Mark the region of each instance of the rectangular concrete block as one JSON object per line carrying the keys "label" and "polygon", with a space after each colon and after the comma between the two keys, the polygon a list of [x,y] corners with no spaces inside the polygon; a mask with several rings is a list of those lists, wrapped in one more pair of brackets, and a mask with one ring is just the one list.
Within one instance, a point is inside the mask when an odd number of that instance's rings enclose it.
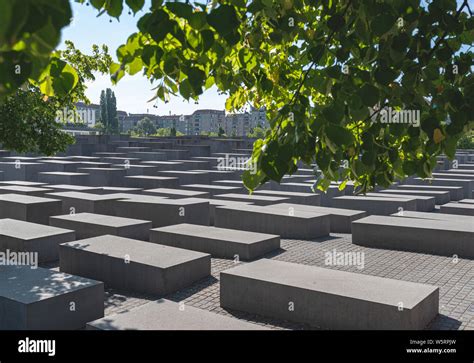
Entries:
{"label": "rectangular concrete block", "polygon": [[179,186],[179,179],[175,177],[152,176],[142,175],[138,175],[134,176],[128,176],[124,178],[124,182],[127,187],[133,187],[146,189],[165,188],[174,188]]}
{"label": "rectangular concrete block", "polygon": [[[104,286],[102,282],[51,270],[42,268],[32,269],[28,266],[0,266],[0,330],[74,330],[83,328],[89,322],[104,317]],[[75,309],[70,309],[73,301]]]}
{"label": "rectangular concrete block", "polygon": [[11,193],[15,194],[30,195],[32,196],[43,197],[45,193],[52,192],[52,190],[48,188],[39,187],[35,187],[16,185],[3,185],[5,186],[0,186],[0,194],[11,194]]}
{"label": "rectangular concrete block", "polygon": [[333,198],[332,203],[333,207],[344,209],[353,209],[366,212],[370,215],[389,215],[399,211],[401,207],[404,210],[416,210],[416,199],[398,198],[377,197],[359,196],[342,196],[340,197]]}
{"label": "rectangular concrete block", "polygon": [[178,178],[180,184],[191,184],[189,183],[205,184],[210,182],[210,177],[208,172],[198,171],[160,171],[157,176],[173,177]]}
{"label": "rectangular concrete block", "polygon": [[15,157],[10,161],[4,162],[0,162],[0,171],[2,171],[4,180],[17,180],[30,181],[34,182],[38,181],[38,173],[45,171],[46,167],[45,164],[40,163],[36,162],[23,161],[21,157]]}
{"label": "rectangular concrete block", "polygon": [[114,207],[115,215],[128,218],[136,218],[146,220],[151,220],[153,227],[159,227],[176,224],[185,223],[208,225],[210,220],[209,203],[201,200],[192,198],[174,199],[168,199],[161,197],[155,197],[145,195],[114,201]]}
{"label": "rectangular concrete block", "polygon": [[161,295],[165,295],[189,286],[195,282],[210,275],[210,255],[198,252],[115,236],[107,235],[60,245],[60,271],[69,273],[102,281],[108,286],[116,289]]}
{"label": "rectangular concrete block", "polygon": [[61,211],[53,215],[57,215],[75,213],[85,213],[108,214],[115,214],[113,207],[112,201],[125,198],[124,196],[115,194],[111,195],[101,195],[89,193],[71,191],[69,192],[48,193],[47,196],[60,200],[61,206]]}
{"label": "rectangular concrete block", "polygon": [[270,205],[278,203],[283,203],[290,202],[290,198],[280,197],[282,196],[262,195],[258,195],[252,194],[252,195],[241,193],[243,194],[233,193],[226,194],[219,194],[214,196],[217,198],[223,200],[231,200],[243,202],[249,202],[255,205],[264,206]]}
{"label": "rectangular concrete block", "polygon": [[474,224],[463,223],[446,219],[442,220],[411,218],[392,216],[371,216],[352,222],[352,242],[355,244],[372,248],[379,248],[408,251],[447,256],[451,256],[455,255],[465,258],[474,258]]}
{"label": "rectangular concrete block", "polygon": [[0,219],[7,218],[49,225],[49,216],[61,214],[61,207],[62,205],[60,200],[19,194],[4,194],[0,196]]}
{"label": "rectangular concrete block", "polygon": [[216,207],[214,223],[216,227],[226,228],[279,235],[283,238],[306,239],[311,239],[329,235],[330,229],[330,215],[310,212],[296,211],[292,214],[285,211],[258,206],[253,206],[249,205],[244,208],[240,206],[230,206]]}
{"label": "rectangular concrete block", "polygon": [[414,178],[410,184],[419,185],[447,186],[461,186],[463,189],[463,198],[471,198],[473,189],[474,181],[461,179],[447,178],[424,179],[418,178]]}
{"label": "rectangular concrete block", "polygon": [[287,203],[282,203],[280,204],[271,205],[266,208],[277,209],[288,212],[286,213],[290,214],[296,211],[313,213],[326,214],[330,216],[330,231],[336,233],[351,233],[351,225],[352,221],[362,218],[367,216],[367,212],[363,211],[317,206],[311,206]]}
{"label": "rectangular concrete block", "polygon": [[212,254],[213,257],[235,259],[237,255],[240,260],[252,260],[277,249],[280,247],[280,236],[274,235],[206,226],[187,224],[175,225],[152,229],[150,233],[150,242]]}
{"label": "rectangular concrete block", "polygon": [[51,184],[66,184],[87,185],[89,178],[89,173],[77,172],[42,172],[38,174],[38,181]]}
{"label": "rectangular concrete block", "polygon": [[289,203],[301,204],[313,206],[319,206],[321,203],[321,195],[316,193],[312,193],[290,192],[286,191],[266,190],[257,190],[252,193],[255,195],[270,196],[274,196],[281,197],[289,199]]}
{"label": "rectangular concrete block", "polygon": [[405,191],[405,190],[409,190],[413,191],[414,190],[419,191],[417,190],[428,191],[433,191],[450,192],[450,200],[455,201],[459,200],[464,198],[464,192],[462,187],[458,186],[445,186],[423,185],[412,185],[404,184],[397,186],[397,189]]}
{"label": "rectangular concrete block", "polygon": [[86,213],[77,213],[50,217],[50,225],[56,227],[69,229],[76,231],[76,239],[84,239],[109,234],[129,238],[149,241],[149,232],[152,227],[152,221],[134,219],[105,215]]}
{"label": "rectangular concrete block", "polygon": [[458,203],[449,203],[441,206],[440,208],[440,212],[443,213],[452,214],[456,214],[468,216],[474,216],[474,204],[468,203],[461,203],[461,201]]}
{"label": "rectangular concrete block", "polygon": [[155,189],[148,189],[143,191],[143,194],[147,195],[168,197],[172,199],[191,198],[209,198],[209,193],[197,191],[180,189],[164,188],[157,188]]}
{"label": "rectangular concrete block", "polygon": [[406,199],[410,200],[414,198],[417,211],[428,212],[435,210],[436,201],[434,197],[428,196],[423,196],[411,194],[398,194],[396,195],[392,193],[375,192],[373,193],[366,193],[365,195],[369,197],[399,198]]}
{"label": "rectangular concrete block", "polygon": [[[439,301],[439,288],[434,286],[373,276],[273,260],[263,259],[236,267],[220,272],[220,299],[222,307],[290,321],[301,322],[328,329],[415,330],[423,329],[438,315]],[[399,303],[403,303],[403,310],[399,309]],[[288,309],[291,303],[294,309]]]}
{"label": "rectangular concrete block", "polygon": [[199,191],[206,192],[210,194],[212,196],[220,194],[231,193],[237,193],[244,189],[242,188],[244,187],[224,186],[218,185],[196,184],[188,184],[180,186],[184,189]]}
{"label": "rectangular concrete block", "polygon": [[439,191],[417,190],[411,190],[389,189],[384,189],[379,192],[385,194],[399,195],[416,196],[426,196],[435,198],[435,203],[438,205],[449,203],[451,199],[449,191]]}
{"label": "rectangular concrete block", "polygon": [[7,218],[8,219],[0,219],[0,251],[7,251],[37,253],[37,262],[41,263],[55,261],[59,259],[59,244],[75,240],[75,231],[61,228],[57,228],[49,226]]}
{"label": "rectangular concrete block", "polygon": [[124,180],[126,176],[126,170],[119,168],[79,168],[78,171],[90,174],[89,175],[87,185],[100,187],[107,186],[123,186]]}
{"label": "rectangular concrete block", "polygon": [[265,327],[230,317],[189,306],[184,307],[179,303],[163,299],[150,302],[122,313],[111,315],[101,319],[96,320],[87,324],[87,330],[163,330],[172,331],[179,330],[252,330],[268,330]]}

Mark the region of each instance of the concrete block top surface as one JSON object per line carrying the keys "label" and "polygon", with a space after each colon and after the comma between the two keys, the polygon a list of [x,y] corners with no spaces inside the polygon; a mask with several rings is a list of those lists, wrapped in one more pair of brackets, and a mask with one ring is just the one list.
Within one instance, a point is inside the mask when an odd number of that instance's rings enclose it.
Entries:
{"label": "concrete block top surface", "polygon": [[13,181],[2,181],[1,180],[0,185],[16,185],[21,186],[40,187],[46,185],[47,185],[47,183],[37,182],[23,181],[19,181],[15,180]]}
{"label": "concrete block top surface", "polygon": [[254,194],[259,195],[272,195],[285,196],[292,197],[290,196],[299,197],[309,197],[317,195],[316,193],[293,192],[289,191],[266,190],[258,190],[254,191]]}
{"label": "concrete block top surface", "polygon": [[[474,200],[472,199],[465,199],[466,202],[460,201],[459,203],[455,203],[451,202],[443,205],[441,208],[459,208],[470,209],[474,209]],[[470,200],[471,200],[471,202],[467,202]]]}
{"label": "concrete block top surface", "polygon": [[251,244],[263,240],[261,239],[279,238],[279,235],[252,232],[207,226],[190,224],[179,224],[177,225],[173,225],[152,229],[152,231],[157,231],[182,235],[186,235],[209,239],[222,240],[247,244]]}
{"label": "concrete block top surface", "polygon": [[144,192],[151,193],[162,194],[179,195],[192,197],[197,196],[205,195],[206,193],[204,192],[188,190],[179,189],[165,188],[156,188],[154,189],[149,189],[144,191]]}
{"label": "concrete block top surface", "polygon": [[439,220],[443,221],[448,220],[474,224],[474,217],[472,216],[454,215],[452,214],[438,213],[422,212],[412,211],[403,211],[403,214],[401,215],[397,213],[391,215],[396,217],[413,218],[420,219]]}
{"label": "concrete block top surface", "polygon": [[207,202],[203,200],[196,198],[169,199],[165,197],[158,196],[140,195],[131,195],[131,197],[126,199],[119,200],[118,203],[144,203],[151,204],[172,205],[177,206],[194,205],[199,203],[203,204]]}
{"label": "concrete block top surface", "polygon": [[403,301],[404,308],[411,309],[439,287],[434,286],[355,273],[274,260],[262,259],[257,261],[236,266],[220,273],[257,280],[261,280],[291,287],[309,290],[361,300],[369,301],[389,305],[396,306]]}
{"label": "concrete block top surface", "polygon": [[284,197],[265,195],[253,195],[245,194],[229,193],[227,194],[223,194],[215,195],[216,198],[224,198],[235,199],[253,201],[253,200],[258,201],[264,201],[277,203],[279,202],[286,201],[289,199]]}
{"label": "concrete block top surface", "polygon": [[[160,180],[164,181],[169,180],[177,180],[177,178],[175,177],[171,177],[155,176],[141,175],[137,175],[135,176],[127,176],[124,178],[131,179],[141,179],[156,180]],[[123,170],[122,168],[121,170]]]}
{"label": "concrete block top surface", "polygon": [[25,204],[25,205],[42,203],[53,202],[60,202],[59,200],[55,199],[48,198],[42,197],[38,197],[29,195],[15,194],[1,194],[0,197],[0,201],[2,201],[20,204]]}
{"label": "concrete block top surface", "polygon": [[13,185],[3,185],[5,186],[0,186],[0,191],[9,191],[12,193],[18,192],[21,193],[32,193],[36,192],[38,193],[51,191],[51,189],[46,188],[29,186]]}
{"label": "concrete block top surface", "polygon": [[68,192],[64,192],[48,193],[47,195],[52,197],[61,198],[65,198],[78,199],[90,201],[100,201],[105,200],[120,199],[124,197],[122,196],[117,196],[113,194],[97,194],[80,192],[72,191],[66,191]]}
{"label": "concrete block top surface", "polygon": [[445,191],[456,190],[460,190],[464,189],[460,186],[444,186],[424,185],[410,185],[402,184],[404,185],[400,185],[396,188],[401,189],[420,190],[420,186],[424,190],[430,190],[437,191],[442,190],[440,191],[447,190]]}
{"label": "concrete block top surface", "polygon": [[272,208],[284,210],[289,211],[289,210],[298,211],[305,211],[318,213],[339,215],[348,216],[366,215],[366,211],[348,209],[327,207],[319,206],[312,206],[299,204],[285,203],[280,203],[272,205],[266,206],[266,208]]}
{"label": "concrete block top surface", "polygon": [[42,268],[32,268],[29,266],[0,266],[0,296],[12,300],[28,304],[51,298],[87,287],[104,284],[101,282],[90,279]]}
{"label": "concrete block top surface", "polygon": [[365,201],[378,201],[383,202],[398,201],[402,202],[407,201],[414,201],[417,199],[416,198],[412,196],[408,198],[407,197],[391,196],[384,197],[384,196],[377,197],[375,196],[338,196],[340,197],[335,197],[333,198],[339,200],[358,201],[356,200]]}
{"label": "concrete block top surface", "polygon": [[67,184],[59,184],[55,185],[47,185],[48,190],[53,189],[52,192],[54,192],[54,189],[68,190],[73,191],[80,191],[78,192],[85,191],[96,191],[101,189],[97,187],[94,187],[86,186]]}
{"label": "concrete block top surface", "polygon": [[167,268],[194,260],[200,258],[210,257],[209,254],[178,248],[116,236],[110,235],[105,235],[61,244],[63,246],[81,250],[123,260],[127,256],[131,262],[162,268]]}
{"label": "concrete block top surface", "polygon": [[85,173],[75,172],[42,172],[39,174],[48,175],[52,175],[69,176],[78,176],[82,175],[86,176],[90,174]]}
{"label": "concrete block top surface", "polygon": [[244,210],[241,205],[229,205],[227,206],[217,206],[216,208],[220,210],[222,209],[248,213],[249,214],[262,214],[280,216],[284,216],[292,218],[309,219],[316,218],[314,217],[328,216],[328,213],[311,212],[299,210],[295,210],[294,213],[290,213],[286,210],[276,208],[269,208],[269,206],[262,206],[246,205]]}
{"label": "concrete block top surface", "polygon": [[203,184],[186,184],[188,185],[183,185],[183,188],[188,188],[207,189],[214,190],[229,191],[233,191],[242,189],[240,187],[236,187],[226,186],[217,185],[211,184],[213,185]]}
{"label": "concrete block top surface", "polygon": [[6,218],[8,219],[0,219],[0,235],[12,237],[24,240],[33,240],[39,238],[62,234],[67,233],[73,233],[74,231],[66,229],[60,228],[39,224],[28,222],[12,219]]}
{"label": "concrete block top surface", "polygon": [[143,223],[151,223],[151,222],[144,220],[135,219],[119,217],[114,216],[97,214],[89,213],[79,213],[75,214],[70,214],[58,216],[51,217],[51,218],[60,220],[71,221],[75,221],[81,223],[100,225],[104,226],[117,227],[130,226]]}
{"label": "concrete block top surface", "polygon": [[436,219],[438,220],[430,219],[408,218],[393,216],[378,216],[374,215],[372,216],[366,217],[352,222],[352,224],[374,224],[384,226],[396,226],[402,228],[412,228],[433,230],[467,232],[474,232],[474,224],[461,223],[453,219]]}

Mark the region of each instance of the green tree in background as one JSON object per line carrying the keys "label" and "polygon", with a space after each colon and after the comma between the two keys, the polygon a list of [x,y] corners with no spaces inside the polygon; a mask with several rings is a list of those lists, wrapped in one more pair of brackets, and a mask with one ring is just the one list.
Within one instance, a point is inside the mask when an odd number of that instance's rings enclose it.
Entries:
{"label": "green tree in background", "polygon": [[258,138],[262,139],[265,137],[266,131],[266,130],[261,127],[256,126],[251,132],[249,132],[247,136],[253,138]]}
{"label": "green tree in background", "polygon": [[219,137],[225,136],[225,130],[221,127],[219,127],[218,134]]}
{"label": "green tree in background", "polygon": [[157,130],[151,119],[147,117],[145,117],[139,121],[133,131],[139,136],[149,136],[155,134]]}
{"label": "green tree in background", "polygon": [[113,134],[117,134],[119,131],[117,112],[116,98],[114,93],[109,87],[105,91],[103,90],[101,91],[100,100],[100,107],[101,121],[105,126],[106,132]]}
{"label": "green tree in background", "polygon": [[8,96],[0,106],[0,137],[3,147],[10,150],[15,150],[20,153],[27,152],[32,152],[52,155],[59,151],[64,151],[69,144],[73,143],[74,138],[62,131],[63,124],[56,120],[58,108],[52,100],[45,100],[43,94],[36,88],[31,87],[28,89],[19,89],[15,94]]}

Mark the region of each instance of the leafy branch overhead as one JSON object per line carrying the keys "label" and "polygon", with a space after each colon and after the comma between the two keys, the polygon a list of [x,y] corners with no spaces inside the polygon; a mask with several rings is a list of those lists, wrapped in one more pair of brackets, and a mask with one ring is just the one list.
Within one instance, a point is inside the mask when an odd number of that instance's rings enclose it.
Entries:
{"label": "leafy branch overhead", "polygon": [[[89,0],[99,13],[119,18],[123,11],[137,13],[143,9],[144,15],[136,19],[138,31],[130,36],[117,50],[118,62],[110,65],[111,78],[117,83],[126,74],[144,73],[156,86],[156,97],[166,101],[171,94],[178,94],[187,99],[196,99],[207,89],[214,86],[228,95],[226,106],[227,110],[237,110],[248,104],[266,108],[272,129],[255,143],[252,159],[259,166],[256,174],[244,173],[244,182],[251,191],[270,179],[279,181],[284,175],[295,171],[300,160],[308,165],[315,163],[321,171],[316,187],[326,189],[332,181],[342,181],[341,188],[351,179],[364,191],[378,184],[387,185],[396,179],[415,174],[424,177],[430,176],[438,154],[445,153],[452,158],[458,139],[474,125],[474,86],[473,65],[474,21],[469,1],[433,0],[428,3],[420,0],[319,0],[213,0],[208,2],[151,0],[151,8],[146,9],[144,0]],[[381,122],[382,113],[388,110],[403,112],[410,111],[419,116],[419,125]],[[56,32],[66,20],[53,12],[48,17],[57,16],[61,21],[51,22]],[[12,88],[0,79],[0,93]],[[0,24],[0,37],[5,37],[4,28]],[[10,0],[0,0],[0,4],[7,4]],[[53,11],[55,1],[48,2]]]}

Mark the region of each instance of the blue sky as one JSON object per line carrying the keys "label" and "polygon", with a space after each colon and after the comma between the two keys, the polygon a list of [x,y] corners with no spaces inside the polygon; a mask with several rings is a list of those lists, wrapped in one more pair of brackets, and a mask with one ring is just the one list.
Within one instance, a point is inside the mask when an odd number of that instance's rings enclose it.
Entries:
{"label": "blue sky", "polygon": [[[89,84],[86,94],[92,103],[99,103],[100,90],[110,87],[116,93],[118,109],[133,113],[147,113],[163,115],[171,114],[189,114],[198,109],[208,108],[215,109],[224,109],[226,97],[217,93],[217,89],[210,89],[201,96],[199,103],[195,105],[194,101],[188,102],[178,97],[173,98],[166,104],[160,101],[156,102],[147,102],[154,94],[152,90],[153,86],[148,79],[140,74],[123,77],[117,85],[113,86],[108,75],[98,75],[96,81]],[[110,54],[116,59],[115,52],[118,47],[125,42],[129,35],[137,31],[136,22],[145,12],[140,12],[135,15],[128,15],[128,9],[126,9],[120,18],[120,23],[115,18],[109,23],[109,17],[105,14],[97,18],[97,11],[93,7],[72,2],[73,10],[73,20],[71,25],[63,30],[62,41],[71,40],[83,53],[90,54],[93,44],[101,45],[106,44],[109,48]],[[64,48],[64,43],[60,44],[59,49]]]}

